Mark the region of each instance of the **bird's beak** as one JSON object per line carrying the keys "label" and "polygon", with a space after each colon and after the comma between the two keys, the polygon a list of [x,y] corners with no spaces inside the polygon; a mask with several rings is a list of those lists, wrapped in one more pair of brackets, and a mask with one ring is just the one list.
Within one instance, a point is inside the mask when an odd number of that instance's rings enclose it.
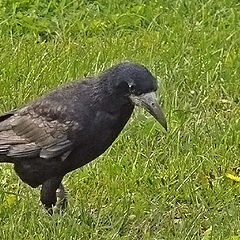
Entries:
{"label": "bird's beak", "polygon": [[166,132],[167,130],[167,124],[165,116],[160,106],[157,101],[156,93],[155,92],[152,92],[148,93],[142,94],[138,96],[134,95],[131,95],[131,100],[137,105],[141,106],[145,109],[165,128]]}

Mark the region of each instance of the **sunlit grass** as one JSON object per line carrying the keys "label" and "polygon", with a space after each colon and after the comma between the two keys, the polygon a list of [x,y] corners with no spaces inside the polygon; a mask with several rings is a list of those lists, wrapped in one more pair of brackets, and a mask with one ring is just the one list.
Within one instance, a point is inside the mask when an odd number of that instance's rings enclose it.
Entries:
{"label": "sunlit grass", "polygon": [[0,239],[206,239],[238,239],[240,235],[240,184],[227,176],[231,174],[237,177],[240,157],[240,107],[239,103],[240,83],[240,6],[238,1],[125,1],[58,1],[24,1],[2,2],[0,9],[0,112],[9,111],[59,85],[77,78],[97,74],[117,62],[128,60],[144,63],[159,80],[159,96],[162,102],[167,116],[169,129],[167,133],[146,113],[138,109],[119,137],[106,153],[90,164],[65,176],[65,184],[69,190],[69,208],[58,216],[51,217],[46,214],[39,201],[39,190],[30,188],[19,180],[9,165],[0,165],[0,188]]}

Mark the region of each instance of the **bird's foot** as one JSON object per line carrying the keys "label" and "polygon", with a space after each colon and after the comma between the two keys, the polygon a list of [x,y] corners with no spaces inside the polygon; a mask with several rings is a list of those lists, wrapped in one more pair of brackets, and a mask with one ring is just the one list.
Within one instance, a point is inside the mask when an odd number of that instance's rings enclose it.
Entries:
{"label": "bird's foot", "polygon": [[59,214],[62,209],[66,208],[67,204],[67,200],[66,196],[67,194],[62,184],[61,183],[59,187],[56,191],[56,196],[57,200],[55,206],[53,206],[52,213],[53,214]]}

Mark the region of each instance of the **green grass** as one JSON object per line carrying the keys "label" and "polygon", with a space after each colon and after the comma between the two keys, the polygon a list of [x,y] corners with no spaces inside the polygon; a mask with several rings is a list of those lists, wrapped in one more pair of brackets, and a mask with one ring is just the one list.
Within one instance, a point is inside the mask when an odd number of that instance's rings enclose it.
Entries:
{"label": "green grass", "polygon": [[57,1],[3,0],[0,5],[0,112],[7,111],[33,99],[59,84],[84,76],[97,74],[111,65],[120,61],[129,60],[143,63],[158,77],[160,89],[159,94],[166,112],[169,128],[167,133],[146,113],[138,109],[124,130],[107,152],[88,165],[65,176],[65,183],[69,191],[69,207],[64,213],[53,217],[48,216],[39,202],[39,189],[32,189],[18,179],[10,165],[2,164],[0,168],[0,239],[37,239],[158,239],[215,239],[235,240],[240,238],[240,184],[226,177],[228,171],[236,173],[240,163],[240,3],[236,0],[179,0],[133,1],[121,0],[77,1],[63,0]]}

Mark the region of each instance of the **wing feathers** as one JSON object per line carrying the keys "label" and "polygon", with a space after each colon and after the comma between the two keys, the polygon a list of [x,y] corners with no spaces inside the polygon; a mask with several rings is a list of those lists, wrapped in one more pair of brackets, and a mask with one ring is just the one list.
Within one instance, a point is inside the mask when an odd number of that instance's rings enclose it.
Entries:
{"label": "wing feathers", "polygon": [[14,145],[9,147],[7,155],[9,157],[16,157],[20,158],[27,157],[36,157],[38,156],[40,152],[40,148],[38,147],[34,144],[21,144],[17,145]]}
{"label": "wing feathers", "polygon": [[45,149],[42,149],[40,153],[40,157],[45,158],[52,158],[60,155],[66,152],[70,149],[71,149],[72,144],[68,139],[67,141],[61,142],[57,144],[52,146],[53,147],[49,147]]}
{"label": "wing feathers", "polygon": [[2,146],[0,144],[0,155],[4,155],[7,154],[7,153],[9,149],[10,145],[6,145]]}
{"label": "wing feathers", "polygon": [[24,115],[21,110],[21,116],[16,111],[15,115],[12,114],[0,116],[0,156],[20,158],[24,158],[39,157],[47,159],[59,156],[66,153],[70,154],[72,147],[73,143],[68,139],[68,134],[72,134],[70,132],[79,128],[78,124],[71,121],[67,121],[66,123],[61,123],[56,120],[52,121],[36,114],[34,115],[31,108],[28,112],[26,108]]}
{"label": "wing feathers", "polygon": [[1,132],[0,130],[0,147],[6,144],[9,145],[15,144],[19,144],[28,143],[27,141],[19,136],[17,136],[15,132],[12,130],[8,130],[10,131],[3,131]]}

